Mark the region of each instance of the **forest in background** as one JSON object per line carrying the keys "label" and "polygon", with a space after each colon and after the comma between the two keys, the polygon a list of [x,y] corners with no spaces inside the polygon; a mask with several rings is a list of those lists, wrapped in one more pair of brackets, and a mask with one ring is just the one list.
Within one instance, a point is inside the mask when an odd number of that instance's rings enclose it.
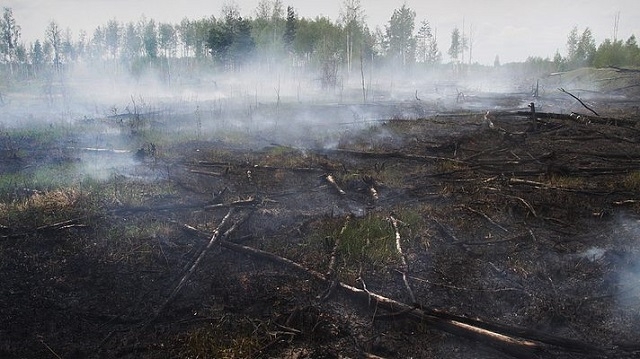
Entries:
{"label": "forest in background", "polygon": [[[251,66],[261,72],[285,71],[290,74],[313,73],[324,88],[332,88],[351,78],[364,79],[363,69],[371,67],[401,69],[400,73],[447,69],[458,71],[472,66],[484,67],[472,62],[473,40],[464,29],[455,28],[449,35],[447,51],[442,53],[437,34],[427,19],[416,19],[416,12],[405,4],[393,11],[387,25],[373,29],[367,26],[365,10],[360,0],[343,0],[340,17],[335,20],[319,16],[315,18],[300,17],[292,6],[285,6],[281,0],[261,0],[253,17],[242,17],[237,3],[228,3],[223,6],[219,17],[212,16],[195,19],[184,18],[180,23],[163,23],[143,16],[136,22],[123,23],[114,18],[90,31],[76,34],[53,19],[48,25],[42,39],[26,44],[21,39],[21,26],[16,22],[11,8],[4,8],[0,24],[0,74],[4,84],[50,78],[52,74],[69,72],[80,64],[96,72],[140,76],[151,70],[159,74],[165,83],[170,83],[177,73],[198,75],[201,71],[236,72]],[[566,55],[557,51],[553,58],[530,57],[523,63],[509,65],[523,71],[559,72],[587,66],[602,67],[640,66],[640,49],[633,34],[627,39],[607,39],[597,45],[589,26],[581,32],[575,27],[567,37]],[[497,54],[493,67],[501,66]]]}

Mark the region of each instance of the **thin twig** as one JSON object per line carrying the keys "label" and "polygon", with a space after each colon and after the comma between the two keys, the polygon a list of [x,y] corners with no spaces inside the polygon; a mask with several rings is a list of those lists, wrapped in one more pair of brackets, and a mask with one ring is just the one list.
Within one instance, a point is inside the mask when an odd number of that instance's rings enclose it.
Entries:
{"label": "thin twig", "polygon": [[510,232],[508,230],[493,220],[487,215],[479,211],[467,206],[463,204],[459,207],[469,210],[469,211],[479,215],[486,219],[489,222],[498,228],[506,232]]}
{"label": "thin twig", "polygon": [[59,359],[62,359],[62,357],[55,352],[50,346],[45,343],[43,339],[40,339],[40,341],[55,357]]}

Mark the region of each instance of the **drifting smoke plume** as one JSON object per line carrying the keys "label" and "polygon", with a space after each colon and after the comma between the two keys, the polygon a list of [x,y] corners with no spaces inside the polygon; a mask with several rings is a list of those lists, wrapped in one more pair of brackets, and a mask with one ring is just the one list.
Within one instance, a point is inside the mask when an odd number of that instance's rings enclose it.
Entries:
{"label": "drifting smoke plume", "polygon": [[622,219],[620,222],[620,235],[629,242],[628,253],[621,258],[618,284],[619,286],[617,295],[619,304],[623,307],[630,309],[637,313],[640,308],[640,219]]}

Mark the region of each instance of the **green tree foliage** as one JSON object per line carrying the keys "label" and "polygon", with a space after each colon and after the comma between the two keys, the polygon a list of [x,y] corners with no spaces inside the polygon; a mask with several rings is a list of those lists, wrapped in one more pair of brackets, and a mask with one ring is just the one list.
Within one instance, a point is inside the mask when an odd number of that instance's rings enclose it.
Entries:
{"label": "green tree foliage", "polygon": [[622,66],[626,64],[626,55],[624,50],[624,46],[622,40],[613,41],[609,39],[605,39],[598,47],[595,54],[593,64],[596,68],[597,67]]}
{"label": "green tree foliage", "polygon": [[[20,43],[20,27],[16,23],[11,8],[4,8],[0,20],[0,70],[16,69],[27,77],[43,75],[49,63],[59,70],[62,64],[70,66],[77,61],[92,62],[96,65],[113,64],[114,71],[124,67],[136,75],[150,67],[163,73],[170,79],[171,72],[186,74],[180,66],[185,64],[190,71],[197,66],[207,67],[217,63],[224,69],[235,70],[248,61],[253,61],[268,71],[281,70],[281,66],[290,66],[292,71],[302,68],[316,72],[323,87],[330,88],[349,78],[350,71],[366,68],[365,61],[373,64],[383,59],[403,67],[409,67],[416,62],[426,65],[433,65],[442,61],[435,35],[428,21],[424,20],[415,28],[416,13],[405,4],[394,10],[386,26],[371,30],[366,26],[364,9],[361,0],[340,0],[341,8],[339,19],[332,20],[326,17],[306,18],[299,16],[291,6],[285,7],[282,0],[259,0],[254,17],[241,17],[238,6],[231,2],[224,5],[221,18],[210,17],[194,20],[185,18],[177,24],[161,23],[142,17],[138,22],[119,23],[115,18],[92,30],[90,37],[83,31],[76,42],[70,31],[63,31],[54,20],[49,23],[42,39],[27,46]],[[557,52],[552,60],[532,57],[522,65],[542,71],[564,71],[583,66],[640,66],[640,50],[635,35],[626,40],[608,39],[596,46],[592,32],[588,27],[581,32],[575,26],[567,36],[566,57]],[[451,44],[447,52],[452,61],[460,63],[467,47],[467,39],[456,27],[451,33]],[[109,70],[110,66],[95,66],[95,69]],[[497,56],[494,65],[509,66],[500,62]]]}
{"label": "green tree foliage", "polygon": [[149,59],[154,59],[158,57],[158,44],[157,27],[155,21],[152,19],[146,22],[145,22],[143,18],[142,25],[143,29],[142,38],[142,43],[145,56]]}
{"label": "green tree foliage", "polygon": [[37,39],[33,44],[31,48],[29,56],[30,58],[33,69],[33,73],[37,75],[41,71],[44,66],[46,60],[44,50],[40,40]]}
{"label": "green tree foliage", "polygon": [[578,28],[574,26],[569,35],[567,41],[567,61],[569,68],[576,68],[589,65],[592,63],[596,50],[595,40],[589,27],[585,28],[581,35],[578,34]]}
{"label": "green tree foliage", "polygon": [[62,55],[67,61],[72,63],[76,61],[77,55],[76,49],[74,45],[72,33],[70,29],[71,28],[67,28],[64,33],[61,46],[62,50]]}
{"label": "green tree foliage", "polygon": [[214,59],[221,63],[225,68],[234,69],[240,66],[249,60],[255,49],[255,43],[251,35],[251,22],[239,16],[239,12],[229,8],[224,17],[224,21],[216,23],[210,30],[207,44]]}
{"label": "green tree foliage", "polygon": [[401,8],[394,10],[393,14],[386,28],[386,35],[388,47],[388,56],[394,61],[399,63],[403,66],[409,65],[415,62],[416,43],[416,39],[413,34],[415,23],[416,13],[404,3]]}
{"label": "green tree foliage", "polygon": [[612,66],[616,67],[629,66],[640,66],[640,50],[637,44],[635,36],[633,35],[625,42],[618,40],[613,41],[610,39],[605,39],[598,47],[595,53],[593,61],[593,66],[598,67],[605,67]]}
{"label": "green tree foliage", "polygon": [[285,13],[281,0],[261,0],[256,10],[256,17],[251,23],[251,35],[255,44],[255,51],[258,55],[256,60],[261,64],[266,65],[269,69],[276,64],[285,53],[284,35],[286,26]]}
{"label": "green tree foliage", "polygon": [[79,33],[77,41],[75,43],[75,49],[76,53],[79,58],[83,58],[86,56],[87,46],[87,32],[84,30],[80,30]]}
{"label": "green tree foliage", "polygon": [[5,61],[11,64],[17,60],[17,53],[19,46],[20,34],[21,28],[16,22],[11,8],[4,7],[2,18],[0,18],[0,52],[3,56]]}
{"label": "green tree foliage", "polygon": [[142,37],[139,30],[133,22],[128,22],[125,26],[123,39],[122,56],[124,60],[132,61],[139,57],[142,51]]}
{"label": "green tree foliage", "polygon": [[625,51],[626,65],[640,66],[640,49],[637,43],[636,37],[632,34],[625,43]]}
{"label": "green tree foliage", "polygon": [[105,28],[104,37],[104,44],[112,59],[114,59],[117,57],[120,45],[121,33],[121,27],[116,18],[108,21]]}
{"label": "green tree foliage", "polygon": [[297,24],[297,18],[293,7],[288,5],[287,10],[287,16],[285,26],[285,30],[283,36],[283,40],[285,48],[288,52],[292,52],[296,34]]}
{"label": "green tree foliage", "polygon": [[431,65],[439,63],[441,59],[441,57],[436,39],[432,32],[431,26],[427,20],[423,20],[416,36],[417,46],[417,61],[426,64]]}
{"label": "green tree foliage", "polygon": [[297,21],[297,29],[293,47],[295,53],[300,63],[312,66],[316,68],[320,71],[320,82],[323,88],[331,88],[336,86],[338,82],[338,74],[339,66],[342,60],[342,54],[344,48],[341,42],[334,40],[342,37],[342,29],[336,24],[326,17],[317,17],[312,20],[302,18]]}
{"label": "green tree foliage", "polygon": [[91,40],[89,44],[89,56],[91,60],[95,61],[99,61],[103,55],[105,51],[105,33],[102,27],[98,26],[93,32]]}
{"label": "green tree foliage", "polygon": [[195,23],[187,18],[183,18],[180,23],[180,24],[176,26],[177,33],[181,44],[182,44],[182,48],[181,57],[188,57],[193,56],[193,50],[195,46],[195,42],[196,32]]}
{"label": "green tree foliage", "polygon": [[344,57],[346,61],[347,71],[351,73],[353,65],[355,59],[363,54],[365,50],[365,28],[364,21],[365,15],[360,0],[343,0],[340,18],[340,20],[343,30],[344,43],[346,44]]}
{"label": "green tree foliage", "polygon": [[456,27],[452,30],[451,37],[451,43],[448,52],[449,55],[453,61],[458,61],[460,55],[462,51],[462,46],[463,46],[459,29]]}
{"label": "green tree foliage", "polygon": [[62,55],[62,35],[60,27],[56,21],[52,20],[49,24],[46,30],[46,35],[47,41],[51,46],[53,53],[53,63],[56,70],[60,69],[62,62],[61,53]]}
{"label": "green tree foliage", "polygon": [[178,36],[176,30],[171,24],[167,23],[160,23],[158,29],[158,45],[160,50],[162,50],[163,56],[166,57],[175,56],[177,47]]}

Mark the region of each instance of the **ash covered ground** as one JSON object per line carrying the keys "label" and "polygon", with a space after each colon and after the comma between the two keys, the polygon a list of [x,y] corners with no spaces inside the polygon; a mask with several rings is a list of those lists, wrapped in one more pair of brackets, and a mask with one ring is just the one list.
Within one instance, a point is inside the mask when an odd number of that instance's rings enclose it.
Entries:
{"label": "ash covered ground", "polygon": [[[0,353],[3,357],[238,358],[502,358],[506,357],[631,358],[640,354],[640,156],[637,96],[626,82],[601,87],[610,74],[581,70],[541,80],[534,98],[532,80],[498,93],[484,91],[487,82],[471,81],[464,84],[441,80],[428,84],[381,85],[363,102],[358,90],[337,90],[329,96],[301,93],[295,83],[282,92],[269,82],[247,88],[236,82],[207,82],[168,93],[145,94],[143,82],[113,97],[114,91],[80,93],[70,84],[5,95],[1,163],[4,192],[0,206],[0,275],[4,278],[0,293]],[[561,86],[580,98],[583,103],[557,90]],[[527,105],[533,102],[538,112],[533,121]]]}

